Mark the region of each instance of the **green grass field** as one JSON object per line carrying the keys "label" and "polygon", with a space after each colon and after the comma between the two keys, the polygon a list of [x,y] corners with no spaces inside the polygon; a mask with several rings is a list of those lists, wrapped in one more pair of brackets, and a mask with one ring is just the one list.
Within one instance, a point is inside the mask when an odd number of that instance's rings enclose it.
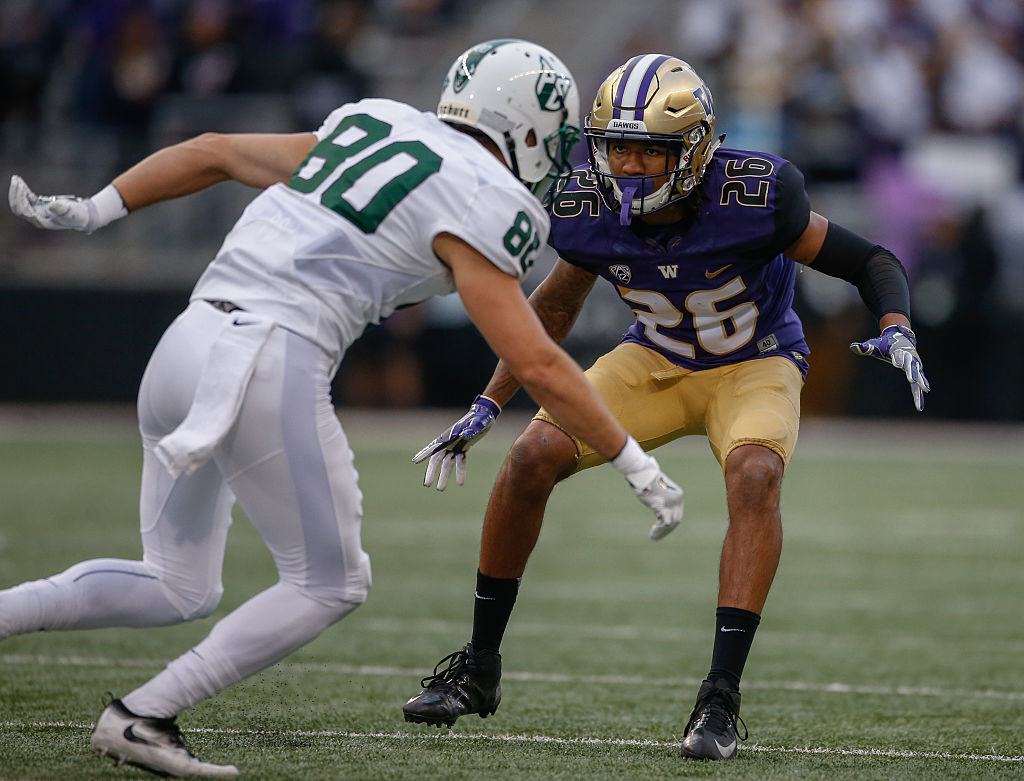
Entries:
{"label": "green grass field", "polygon": [[[651,778],[808,779],[1018,779],[1024,777],[1024,446],[1022,429],[965,429],[952,426],[807,423],[783,492],[786,549],[745,674],[743,714],[751,734],[733,763],[686,763],[676,756],[682,728],[710,658],[719,550],[725,527],[722,475],[702,439],[673,443],[658,452],[662,465],[688,492],[685,525],[658,545],[646,539],[650,518],[608,466],[578,476],[557,491],[504,645],[504,700],[495,718],[464,718],[449,732],[403,722],[400,708],[437,660],[469,639],[480,516],[501,456],[523,421],[509,415],[472,454],[468,484],[440,493],[420,487],[421,471],[408,457],[448,419],[342,413],[357,457],[365,499],[364,545],[373,558],[375,586],[366,605],[292,657],[180,717],[187,741],[204,760],[236,763],[247,779],[644,779]],[[51,424],[44,415],[37,426],[0,419],[0,588],[54,573],[86,557],[138,557],[137,502],[138,445],[126,419]],[[213,618],[187,625],[149,630],[115,629],[15,637],[0,644],[0,779],[129,779],[146,775],[91,758],[87,740],[104,691],[124,694],[208,633]],[[269,556],[243,516],[230,532],[220,616],[275,579]]]}

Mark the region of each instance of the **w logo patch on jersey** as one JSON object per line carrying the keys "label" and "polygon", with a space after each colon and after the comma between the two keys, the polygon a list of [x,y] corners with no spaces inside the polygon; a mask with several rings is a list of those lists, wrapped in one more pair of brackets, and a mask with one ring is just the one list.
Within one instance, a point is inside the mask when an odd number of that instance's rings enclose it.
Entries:
{"label": "w logo patch on jersey", "polygon": [[609,267],[609,270],[614,277],[624,284],[628,284],[631,279],[631,269],[625,265],[617,264]]}

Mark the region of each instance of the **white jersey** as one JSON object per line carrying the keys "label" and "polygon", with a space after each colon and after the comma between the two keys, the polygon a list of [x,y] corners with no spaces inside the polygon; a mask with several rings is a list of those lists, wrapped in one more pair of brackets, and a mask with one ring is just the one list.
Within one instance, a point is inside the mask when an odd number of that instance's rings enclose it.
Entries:
{"label": "white jersey", "polygon": [[454,291],[452,275],[433,253],[432,240],[443,231],[463,239],[504,272],[521,278],[546,244],[550,222],[539,202],[491,152],[429,114],[391,100],[367,99],[335,109],[316,133],[319,142],[287,184],[274,184],[249,204],[193,290],[192,299],[223,300],[270,318],[317,344],[337,361],[368,324],[378,323],[400,307]]}

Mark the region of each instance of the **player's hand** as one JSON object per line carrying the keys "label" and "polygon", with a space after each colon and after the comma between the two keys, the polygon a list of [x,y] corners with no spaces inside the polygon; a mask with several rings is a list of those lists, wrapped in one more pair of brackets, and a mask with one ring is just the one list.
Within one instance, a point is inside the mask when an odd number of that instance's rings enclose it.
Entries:
{"label": "player's hand", "polygon": [[660,540],[677,527],[682,519],[684,512],[683,490],[664,474],[655,458],[645,453],[642,462],[623,474],[642,503],[654,512],[656,520],[649,533],[650,539],[656,541]]}
{"label": "player's hand", "polygon": [[643,504],[653,511],[656,517],[656,522],[652,525],[649,534],[651,540],[657,541],[663,538],[677,527],[683,518],[684,510],[683,490],[670,479],[658,467],[658,475],[645,486],[639,488],[634,485],[634,492]]}
{"label": "player's hand", "polygon": [[36,195],[20,176],[12,175],[9,189],[9,202],[12,212],[38,227],[51,230],[63,230],[68,229],[91,233],[100,226],[97,209],[91,198],[85,198],[69,195],[43,196]]}
{"label": "player's hand", "polygon": [[923,411],[923,395],[930,390],[930,386],[923,372],[923,365],[916,347],[916,337],[912,330],[902,325],[893,325],[884,329],[879,337],[860,343],[852,343],[849,348],[857,355],[874,357],[903,370],[909,383],[917,411]]}
{"label": "player's hand", "polygon": [[650,538],[655,541],[660,540],[679,525],[684,514],[683,491],[674,482],[663,473],[656,459],[644,451],[632,436],[627,435],[626,442],[619,454],[610,463],[624,476],[642,503],[654,512],[657,520],[650,530]]}
{"label": "player's hand", "polygon": [[425,473],[423,485],[427,487],[436,484],[437,490],[444,491],[447,485],[454,466],[456,482],[459,486],[464,483],[467,470],[466,461],[466,450],[486,434],[501,411],[499,406],[492,400],[482,395],[477,396],[469,411],[452,426],[440,434],[412,458],[413,463],[420,463],[429,457]]}

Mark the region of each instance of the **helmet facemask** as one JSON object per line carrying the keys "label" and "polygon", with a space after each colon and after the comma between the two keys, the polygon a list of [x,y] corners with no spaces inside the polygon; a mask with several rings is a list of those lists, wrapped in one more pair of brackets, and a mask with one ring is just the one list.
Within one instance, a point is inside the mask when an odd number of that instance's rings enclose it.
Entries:
{"label": "helmet facemask", "polygon": [[563,123],[557,130],[543,139],[542,144],[546,155],[551,164],[547,174],[540,180],[530,185],[531,192],[547,207],[551,202],[567,185],[572,167],[569,157],[572,149],[578,141],[580,133],[579,128],[573,125]]}
{"label": "helmet facemask", "polygon": [[[600,191],[609,209],[619,212],[621,224],[628,224],[633,217],[653,213],[679,202],[696,190],[724,136],[716,138],[714,132],[715,117],[710,92],[694,71],[683,61],[663,55],[643,55],[633,58],[610,75],[600,89],[584,128],[590,163]],[[637,175],[620,175],[613,172],[609,163],[608,144],[617,140],[662,145],[666,148],[666,168],[656,173]],[[668,176],[667,181],[655,189],[654,180]]]}
{"label": "helmet facemask", "polygon": [[[668,135],[616,129],[612,131],[589,126],[589,117],[583,133],[587,137],[590,164],[605,202],[610,209],[620,211],[620,223],[629,224],[630,218],[659,211],[687,197],[702,179],[711,156],[707,151],[717,149],[720,142],[712,143],[710,126],[704,120],[678,135]],[[627,175],[613,173],[608,154],[608,145],[617,141],[634,141],[665,146],[665,170],[649,174]],[[655,188],[655,180],[668,177],[659,187]]]}

